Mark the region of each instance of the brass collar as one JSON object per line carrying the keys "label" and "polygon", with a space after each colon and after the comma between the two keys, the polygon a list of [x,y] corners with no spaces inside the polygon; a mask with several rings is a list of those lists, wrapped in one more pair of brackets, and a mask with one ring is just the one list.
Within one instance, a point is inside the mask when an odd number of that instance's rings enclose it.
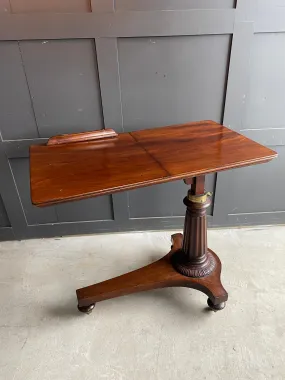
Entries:
{"label": "brass collar", "polygon": [[188,193],[188,198],[191,202],[198,203],[205,203],[207,200],[208,196],[210,196],[213,194],[209,192],[208,192],[204,194],[200,195],[195,195],[191,194],[190,190]]}

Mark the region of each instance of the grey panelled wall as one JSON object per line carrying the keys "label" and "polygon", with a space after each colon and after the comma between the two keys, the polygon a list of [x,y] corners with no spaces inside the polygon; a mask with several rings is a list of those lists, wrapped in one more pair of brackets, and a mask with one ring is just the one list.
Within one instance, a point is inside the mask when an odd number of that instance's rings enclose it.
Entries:
{"label": "grey panelled wall", "polygon": [[231,226],[285,222],[285,207],[282,202],[285,186],[285,102],[282,93],[285,83],[285,0],[90,0],[39,1],[33,0],[0,0],[0,240],[112,231],[172,228],[181,228],[185,210],[182,200],[188,188],[181,182],[175,182],[87,200],[40,209],[33,206],[30,201],[28,148],[32,144],[45,143],[50,135],[106,128],[113,128],[120,132],[203,119],[212,119],[223,123],[255,140],[272,147],[280,153],[278,159],[267,164],[207,176],[207,189],[213,192],[213,204],[209,212],[209,223],[213,226]]}

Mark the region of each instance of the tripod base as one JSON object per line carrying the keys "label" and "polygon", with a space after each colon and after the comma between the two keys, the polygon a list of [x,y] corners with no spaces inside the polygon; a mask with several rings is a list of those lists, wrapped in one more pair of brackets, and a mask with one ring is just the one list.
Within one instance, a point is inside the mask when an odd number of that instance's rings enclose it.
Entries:
{"label": "tripod base", "polygon": [[176,234],[172,236],[173,244],[171,250],[166,256],[155,262],[139,269],[103,282],[83,288],[77,290],[78,306],[79,310],[86,313],[91,313],[96,302],[143,291],[168,287],[186,287],[195,289],[201,291],[209,297],[208,305],[215,311],[220,310],[224,307],[229,296],[221,284],[220,276],[221,272],[221,263],[218,257],[213,251],[208,250],[214,263],[214,268],[209,275],[202,277],[188,277],[180,273],[173,267],[171,259],[174,253],[182,249],[182,242],[183,238],[182,234]]}

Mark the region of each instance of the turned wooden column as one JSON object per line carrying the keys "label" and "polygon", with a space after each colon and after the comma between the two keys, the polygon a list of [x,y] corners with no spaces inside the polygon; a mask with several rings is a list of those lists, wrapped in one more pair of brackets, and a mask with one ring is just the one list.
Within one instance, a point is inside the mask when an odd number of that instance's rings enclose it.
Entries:
{"label": "turned wooden column", "polygon": [[215,267],[215,261],[211,253],[208,249],[207,242],[207,209],[210,205],[211,201],[208,193],[205,193],[204,182],[205,184],[205,176],[194,178],[192,184],[187,196],[184,200],[184,204],[187,206],[184,225],[183,244],[182,249],[173,255],[172,261],[175,268],[179,273],[189,277],[203,277],[211,273]]}

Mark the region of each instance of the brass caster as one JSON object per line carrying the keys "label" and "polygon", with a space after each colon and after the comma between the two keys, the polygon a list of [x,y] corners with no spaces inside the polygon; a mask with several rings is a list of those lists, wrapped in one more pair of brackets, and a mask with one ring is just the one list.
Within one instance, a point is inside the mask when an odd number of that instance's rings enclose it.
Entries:
{"label": "brass caster", "polygon": [[226,304],[226,302],[222,302],[218,304],[214,305],[212,301],[208,297],[207,303],[210,309],[215,312],[219,311],[225,308]]}
{"label": "brass caster", "polygon": [[83,313],[87,314],[91,314],[95,306],[95,304],[92,304],[88,306],[79,306],[78,304],[78,310]]}

